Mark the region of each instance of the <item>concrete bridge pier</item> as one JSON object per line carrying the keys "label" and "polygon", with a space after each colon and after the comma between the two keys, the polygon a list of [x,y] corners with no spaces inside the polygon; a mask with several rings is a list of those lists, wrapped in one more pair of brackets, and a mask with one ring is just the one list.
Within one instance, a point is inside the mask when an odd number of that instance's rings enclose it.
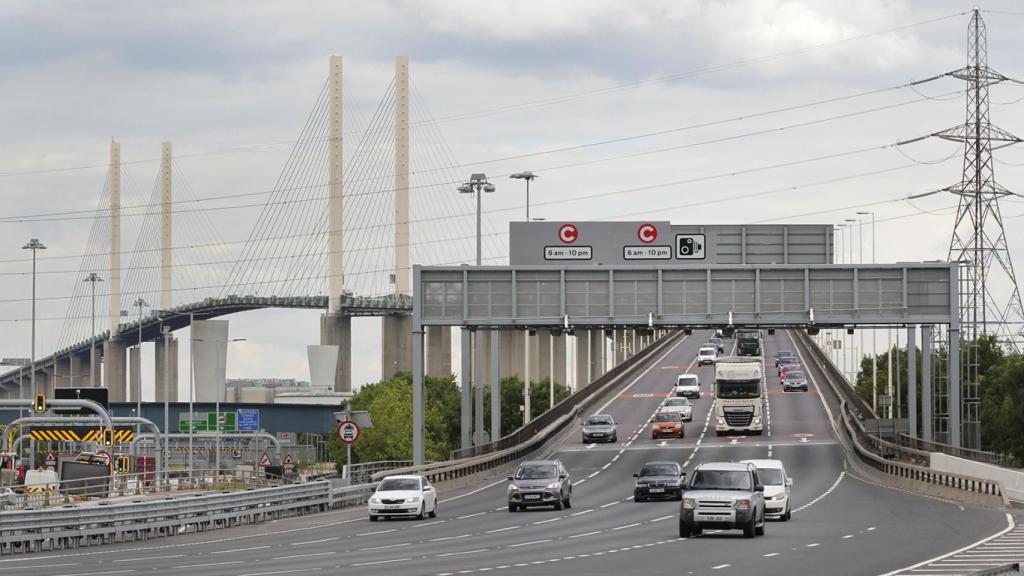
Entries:
{"label": "concrete bridge pier", "polygon": [[551,375],[552,381],[559,384],[566,385],[568,381],[566,369],[566,337],[562,332],[556,333],[552,332],[551,339],[551,347],[553,355],[553,364],[551,367]]}
{"label": "concrete bridge pier", "polygon": [[524,373],[525,354],[524,332],[517,330],[504,330],[499,332],[500,344],[500,360],[499,364],[501,377],[506,378],[520,376]]}
{"label": "concrete bridge pier", "polygon": [[577,389],[587,385],[591,381],[590,376],[590,331],[584,330],[577,330],[574,337],[576,346],[575,353],[575,381]]}
{"label": "concrete bridge pier", "polygon": [[381,363],[382,379],[390,378],[399,372],[410,372],[412,367],[411,359],[412,347],[412,316],[387,316],[382,318],[381,341]]}
{"label": "concrete bridge pier", "polygon": [[137,402],[141,395],[142,370],[141,361],[141,346],[135,346],[129,350],[129,373],[130,395],[130,401]]}
{"label": "concrete bridge pier", "polygon": [[71,375],[70,371],[71,367],[71,361],[70,356],[56,358],[54,361],[54,379],[56,387],[73,387],[74,385],[71,379]]}
{"label": "concrete bridge pier", "polygon": [[450,377],[453,373],[451,348],[452,340],[452,330],[450,326],[431,326],[426,329],[427,350],[426,361],[426,372],[428,376]]}
{"label": "concrete bridge pier", "polygon": [[[155,402],[163,402],[166,398],[171,402],[176,402],[178,398],[178,341],[173,338],[168,338],[166,347],[162,338],[155,343]],[[166,355],[168,366],[167,373],[168,377],[165,381],[165,372],[164,365]]]}
{"label": "concrete bridge pier", "polygon": [[[126,376],[127,362],[127,348],[124,341],[107,339],[103,345],[103,386],[108,389],[108,397],[110,402],[127,402],[127,380]],[[173,354],[177,353],[176,345]],[[175,377],[174,383],[178,382]]]}
{"label": "concrete bridge pier", "polygon": [[320,345],[334,345],[339,346],[338,362],[334,388],[336,392],[352,392],[351,375],[351,318],[337,314],[326,314],[321,316],[320,331]]}

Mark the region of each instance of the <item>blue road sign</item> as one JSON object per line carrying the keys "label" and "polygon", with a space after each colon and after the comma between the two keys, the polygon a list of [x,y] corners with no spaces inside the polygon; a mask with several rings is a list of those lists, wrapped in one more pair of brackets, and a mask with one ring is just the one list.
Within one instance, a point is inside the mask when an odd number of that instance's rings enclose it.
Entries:
{"label": "blue road sign", "polygon": [[237,409],[237,431],[258,432],[260,428],[260,416],[259,409]]}

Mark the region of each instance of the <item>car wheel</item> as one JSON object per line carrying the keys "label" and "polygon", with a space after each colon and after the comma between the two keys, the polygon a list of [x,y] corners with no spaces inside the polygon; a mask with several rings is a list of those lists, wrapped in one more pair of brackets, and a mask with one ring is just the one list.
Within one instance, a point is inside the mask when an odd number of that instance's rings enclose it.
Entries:
{"label": "car wheel", "polygon": [[679,522],[679,538],[689,538],[693,533],[690,527],[681,520]]}
{"label": "car wheel", "polygon": [[423,520],[425,516],[425,503],[422,503],[419,512],[416,516],[417,521],[418,520]]}
{"label": "car wheel", "polygon": [[760,526],[755,526],[755,535],[758,536],[763,536],[765,531],[766,520],[762,517],[762,522]]}
{"label": "car wheel", "polygon": [[569,509],[571,509],[571,495],[564,500],[564,508]]}
{"label": "car wheel", "polygon": [[510,513],[514,513],[518,510],[518,506],[516,504],[510,503],[508,505],[508,510]]}
{"label": "car wheel", "polygon": [[755,523],[756,519],[754,515],[752,515],[749,521],[743,528],[743,534],[745,538],[754,538],[756,534]]}
{"label": "car wheel", "polygon": [[635,495],[634,500],[635,503],[640,503],[644,501],[643,497],[639,496],[640,495]]}
{"label": "car wheel", "polygon": [[782,521],[787,521],[791,519],[791,510],[789,505],[787,502],[787,508],[785,512],[782,516]]}
{"label": "car wheel", "polygon": [[554,508],[557,512],[557,510],[562,510],[563,508],[563,501],[560,497],[554,504]]}
{"label": "car wheel", "polygon": [[378,520],[378,516],[376,515],[369,515],[369,520],[372,522],[377,522]]}
{"label": "car wheel", "polygon": [[429,518],[436,518],[437,514],[437,503],[435,502],[434,506],[430,512],[429,514]]}

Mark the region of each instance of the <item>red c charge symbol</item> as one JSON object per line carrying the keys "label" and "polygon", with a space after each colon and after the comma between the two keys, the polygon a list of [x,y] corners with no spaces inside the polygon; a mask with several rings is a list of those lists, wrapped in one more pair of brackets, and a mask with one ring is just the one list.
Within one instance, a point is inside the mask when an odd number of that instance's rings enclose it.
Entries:
{"label": "red c charge symbol", "polygon": [[653,224],[645,223],[638,228],[637,235],[638,238],[642,243],[647,244],[653,243],[657,238],[658,233],[657,229]]}
{"label": "red c charge symbol", "polygon": [[570,244],[574,242],[578,239],[578,230],[573,224],[563,224],[558,231],[558,237],[561,242],[566,244]]}

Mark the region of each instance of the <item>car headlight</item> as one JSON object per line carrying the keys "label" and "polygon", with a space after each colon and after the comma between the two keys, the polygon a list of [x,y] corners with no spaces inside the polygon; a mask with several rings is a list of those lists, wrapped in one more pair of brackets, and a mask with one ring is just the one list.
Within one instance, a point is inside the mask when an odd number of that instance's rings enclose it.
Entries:
{"label": "car headlight", "polygon": [[761,423],[761,417],[754,417],[753,420],[753,425],[760,425]]}
{"label": "car headlight", "polygon": [[508,491],[511,492],[518,491],[519,489],[519,487],[518,486],[514,484],[510,484],[508,487]]}
{"label": "car headlight", "polygon": [[725,426],[726,424],[726,422],[724,418],[720,417],[717,419],[718,425]]}
{"label": "car headlight", "polygon": [[420,496],[412,496],[408,498],[407,497],[407,502],[411,503],[415,503],[420,501]]}
{"label": "car headlight", "polygon": [[750,506],[750,500],[735,500],[734,505],[735,509],[740,510],[749,510]]}
{"label": "car headlight", "polygon": [[648,484],[648,482],[644,481],[637,481],[636,484],[637,487],[646,487]]}
{"label": "car headlight", "polygon": [[678,486],[682,483],[678,480],[671,480],[666,482],[666,485],[676,487],[674,486]]}
{"label": "car headlight", "polygon": [[371,497],[370,502],[372,504],[380,504],[380,499],[375,496],[373,497]]}
{"label": "car headlight", "polygon": [[682,509],[694,509],[696,506],[696,500],[689,498],[683,498],[682,503]]}
{"label": "car headlight", "polygon": [[557,482],[555,482],[550,484],[545,487],[549,490],[557,490],[560,488],[560,484]]}

